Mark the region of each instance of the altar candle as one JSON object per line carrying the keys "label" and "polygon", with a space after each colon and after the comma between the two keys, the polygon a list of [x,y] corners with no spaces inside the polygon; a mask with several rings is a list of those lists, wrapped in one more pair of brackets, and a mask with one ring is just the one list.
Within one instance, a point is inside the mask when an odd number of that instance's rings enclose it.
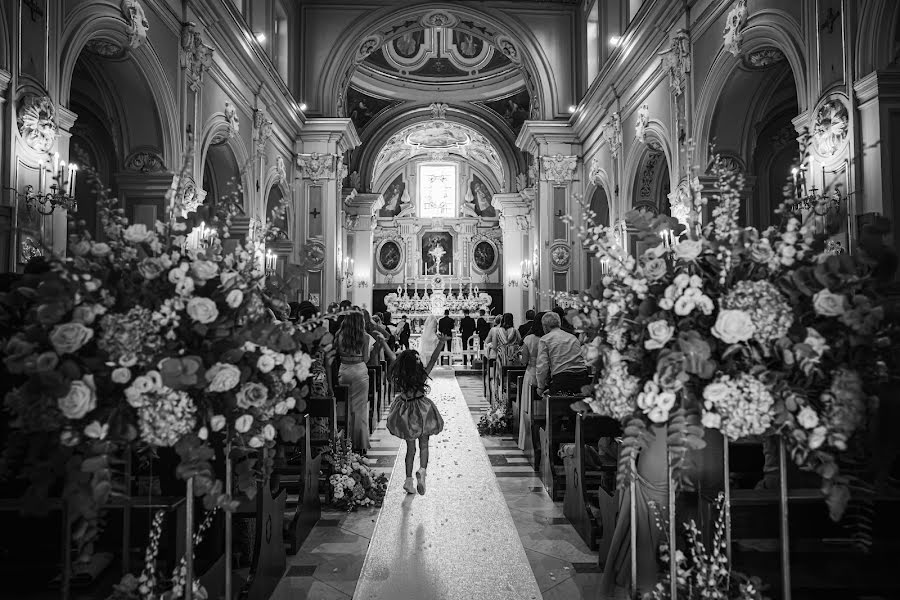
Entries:
{"label": "altar candle", "polygon": [[77,165],[73,165],[73,170],[71,183],[71,187],[70,196],[74,198],[75,194],[75,187],[77,176],[77,172],[78,168]]}

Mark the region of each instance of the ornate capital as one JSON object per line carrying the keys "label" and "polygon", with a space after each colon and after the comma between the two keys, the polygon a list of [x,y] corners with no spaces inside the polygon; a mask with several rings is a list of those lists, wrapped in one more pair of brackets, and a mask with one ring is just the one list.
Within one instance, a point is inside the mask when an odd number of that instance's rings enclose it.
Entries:
{"label": "ornate capital", "polygon": [[138,0],[122,0],[121,5],[121,11],[127,25],[127,33],[129,37],[129,44],[132,49],[136,49],[146,41],[149,24],[146,18],[143,8]]}
{"label": "ornate capital", "polygon": [[50,97],[30,94],[23,97],[18,104],[17,113],[17,123],[19,134],[26,145],[34,151],[46,153],[53,147],[59,134],[59,130],[56,121],[56,108]]}
{"label": "ornate capital", "polygon": [[449,107],[446,103],[433,103],[429,105],[433,120],[434,119],[446,119],[446,113]]}
{"label": "ornate capital", "polygon": [[646,131],[649,124],[649,107],[647,104],[643,104],[638,111],[637,119],[635,127],[635,137],[638,142],[642,143],[646,143]]}
{"label": "ornate capital", "polygon": [[184,69],[187,80],[192,90],[196,92],[202,87],[204,74],[210,67],[212,63],[213,48],[203,43],[200,33],[194,23],[182,23],[180,65]]}
{"label": "ornate capital", "polygon": [[339,157],[334,154],[326,154],[312,153],[310,154],[300,154],[297,158],[297,165],[301,170],[301,177],[311,180],[316,184],[323,179],[334,179],[336,174],[336,161]]}
{"label": "ornate capital", "polygon": [[541,176],[542,180],[549,181],[559,184],[567,183],[573,180],[578,161],[578,157],[574,155],[566,156],[559,154],[553,157],[541,157]]}
{"label": "ornate capital", "polygon": [[622,145],[622,138],[621,121],[619,112],[613,112],[608,119],[604,122],[603,127],[604,138],[608,144],[610,153],[613,158],[617,158]]}
{"label": "ornate capital", "polygon": [[747,23],[748,13],[747,0],[737,0],[730,10],[726,18],[726,22],[723,34],[724,49],[730,52],[736,57],[740,54],[743,38],[743,30]]}
{"label": "ornate capital", "polygon": [[502,215],[500,219],[500,227],[505,232],[528,232],[531,228],[531,219],[530,215],[523,215],[511,215],[510,216]]}

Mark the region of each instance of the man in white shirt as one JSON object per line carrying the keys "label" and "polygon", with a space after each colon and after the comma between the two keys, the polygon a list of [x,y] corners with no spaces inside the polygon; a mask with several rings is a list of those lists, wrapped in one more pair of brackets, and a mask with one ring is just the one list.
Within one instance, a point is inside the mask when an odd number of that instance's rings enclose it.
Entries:
{"label": "man in white shirt", "polygon": [[542,394],[546,391],[552,394],[577,392],[590,383],[589,373],[584,360],[581,346],[575,336],[562,330],[560,317],[557,313],[547,312],[541,320],[545,333],[539,340],[536,364],[536,381],[538,393]]}

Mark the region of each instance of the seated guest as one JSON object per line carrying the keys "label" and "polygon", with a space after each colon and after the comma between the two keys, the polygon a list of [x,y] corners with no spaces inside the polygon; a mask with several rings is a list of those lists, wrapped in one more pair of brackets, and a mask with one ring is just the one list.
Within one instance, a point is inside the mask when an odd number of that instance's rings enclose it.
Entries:
{"label": "seated guest", "polygon": [[561,329],[560,316],[555,312],[546,313],[542,318],[542,325],[545,332],[538,345],[538,352],[536,364],[536,385],[539,395],[546,391],[552,394],[578,392],[585,385],[590,383],[589,373],[582,355],[582,348],[575,336]]}
{"label": "seated guest", "polygon": [[[523,402],[530,400],[531,389],[536,383],[536,364],[540,339],[544,334],[542,323],[542,318],[545,313],[541,312],[533,319],[531,331],[523,339],[521,351],[521,360],[526,369],[523,379],[521,391]],[[520,421],[518,447],[524,450],[526,433],[530,434],[525,424],[526,411],[520,409]]]}
{"label": "seated guest", "polygon": [[531,332],[533,324],[535,317],[535,310],[527,310],[525,317],[525,322],[519,326],[518,330],[521,338],[524,339]]}

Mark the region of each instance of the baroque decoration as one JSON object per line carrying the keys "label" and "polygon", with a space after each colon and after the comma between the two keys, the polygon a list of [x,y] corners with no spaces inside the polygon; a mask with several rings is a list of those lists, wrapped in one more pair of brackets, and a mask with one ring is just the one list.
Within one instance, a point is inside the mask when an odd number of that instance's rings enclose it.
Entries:
{"label": "baroque decoration", "polygon": [[124,164],[126,170],[131,171],[145,173],[152,173],[165,171],[165,166],[163,160],[158,154],[148,151],[138,151],[130,155],[126,160]]}
{"label": "baroque decoration", "polygon": [[56,109],[52,100],[47,96],[27,95],[20,101],[17,112],[17,123],[19,133],[26,145],[35,151],[44,153],[49,151],[54,145],[59,134],[56,122]]}
{"label": "baroque decoration", "polygon": [[699,180],[696,176],[690,184],[687,180],[682,180],[676,188],[670,193],[668,197],[671,216],[683,225],[687,226],[690,224],[691,208],[693,203],[692,188],[699,189],[700,185]]}
{"label": "baroque decoration", "polygon": [[764,47],[753,51],[748,54],[744,61],[745,66],[750,69],[759,70],[765,69],[771,66],[782,62],[786,60],[785,54],[775,47]]}
{"label": "baroque decoration", "polygon": [[643,104],[638,111],[635,129],[635,137],[638,142],[642,143],[646,143],[646,132],[649,125],[650,118],[649,115],[649,105]]}
{"label": "baroque decoration", "polygon": [[335,175],[335,165],[336,155],[330,154],[310,153],[312,154],[299,154],[297,160],[297,165],[301,170],[301,176],[305,179],[309,179],[316,183],[323,179],[332,179]]}
{"label": "baroque decoration", "polygon": [[542,175],[543,180],[550,181],[558,184],[562,184],[573,181],[578,161],[577,155],[564,156],[560,153],[553,157],[541,157]]}
{"label": "baroque decoration", "polygon": [[312,240],[307,242],[305,247],[308,266],[311,269],[322,269],[325,264],[326,254],[324,244],[318,240]]}
{"label": "baroque decoration", "polygon": [[743,28],[746,26],[748,14],[747,0],[737,0],[730,10],[726,18],[726,23],[723,34],[724,45],[724,49],[737,57],[740,53],[743,40]]}
{"label": "baroque decoration", "polygon": [[683,93],[687,79],[687,74],[691,71],[690,40],[687,30],[681,29],[672,38],[669,49],[661,53],[664,66],[668,73],[669,77],[670,90],[674,96],[679,96]]}
{"label": "baroque decoration", "polygon": [[278,155],[276,158],[276,164],[275,169],[276,175],[275,180],[276,184],[279,183],[285,182],[287,179],[286,165],[282,156]]}
{"label": "baroque decoration", "polygon": [[258,109],[254,111],[254,128],[256,132],[255,140],[257,153],[262,155],[271,136],[273,123],[268,119],[264,110]]}
{"label": "baroque decoration", "polygon": [[214,49],[203,42],[201,35],[194,23],[185,23],[182,25],[181,40],[180,65],[185,69],[190,88],[196,92],[202,87],[204,73],[210,68]]}
{"label": "baroque decoration", "polygon": [[231,102],[226,100],[224,111],[224,116],[228,126],[227,137],[232,138],[236,136],[239,132],[239,118],[236,107]]}
{"label": "baroque decoration", "polygon": [[446,118],[446,113],[449,108],[447,104],[443,103],[433,103],[429,105],[429,109],[432,115],[432,119],[438,120]]}
{"label": "baroque decoration", "polygon": [[571,260],[571,250],[568,242],[562,241],[557,241],[551,245],[550,252],[551,263],[555,270],[564,270],[569,268]]}
{"label": "baroque decoration", "polygon": [[146,41],[149,24],[147,20],[142,6],[138,0],[122,0],[121,7],[121,11],[128,27],[127,31],[129,38],[129,44],[132,49],[137,49]]}
{"label": "baroque decoration", "polygon": [[609,147],[610,154],[613,159],[617,158],[622,145],[622,135],[620,113],[617,111],[612,113],[608,119],[604,122],[603,129],[603,136]]}
{"label": "baroque decoration", "polygon": [[818,153],[824,157],[834,156],[842,147],[846,141],[848,134],[848,112],[842,101],[837,98],[831,98],[823,103],[815,113],[813,131],[813,145]]}
{"label": "baroque decoration", "polygon": [[126,51],[119,45],[108,40],[100,39],[91,39],[85,45],[85,49],[95,55],[108,59],[117,59],[123,57]]}

